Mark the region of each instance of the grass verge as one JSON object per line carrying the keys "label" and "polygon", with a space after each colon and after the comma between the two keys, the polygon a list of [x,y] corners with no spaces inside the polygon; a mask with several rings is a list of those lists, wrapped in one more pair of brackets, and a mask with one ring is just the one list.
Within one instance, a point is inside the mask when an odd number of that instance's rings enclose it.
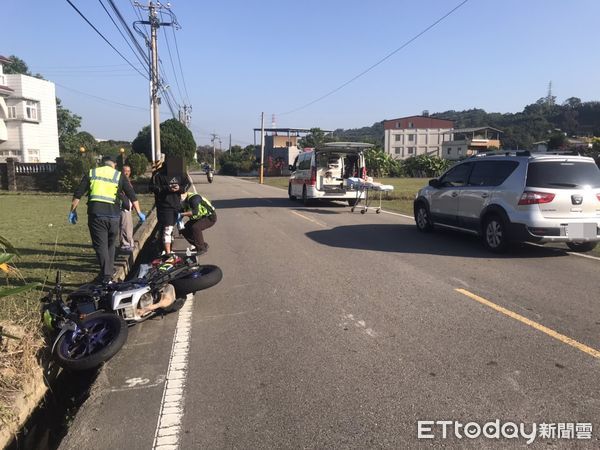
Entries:
{"label": "grass verge", "polygon": [[[43,283],[47,280],[51,285],[57,268],[62,271],[64,285],[69,291],[90,280],[97,274],[98,268],[87,225],[87,208],[83,201],[78,208],[79,221],[77,225],[68,224],[67,219],[72,195],[29,193],[25,194],[1,193],[0,198],[0,233],[16,247],[20,256],[14,263],[26,281]],[[0,429],[15,418],[14,400],[38,366],[38,354],[44,343],[40,327],[39,304],[41,289],[18,295],[0,299],[0,324],[5,332],[17,337],[4,339],[0,345]],[[153,203],[152,195],[139,195],[142,210],[148,211]],[[4,286],[19,286],[19,281],[13,277],[0,280]]]}

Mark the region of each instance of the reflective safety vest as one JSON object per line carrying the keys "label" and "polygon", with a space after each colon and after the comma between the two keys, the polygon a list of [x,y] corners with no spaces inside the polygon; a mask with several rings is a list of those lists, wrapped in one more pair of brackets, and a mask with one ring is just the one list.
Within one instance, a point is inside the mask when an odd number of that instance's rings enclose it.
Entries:
{"label": "reflective safety vest", "polygon": [[121,173],[109,166],[102,166],[90,170],[89,176],[90,182],[90,190],[88,198],[90,202],[116,203],[117,194]]}
{"label": "reflective safety vest", "polygon": [[190,201],[193,197],[197,196],[201,198],[201,202],[198,206],[198,213],[191,216],[190,220],[197,220],[211,215],[216,211],[212,205],[209,200],[203,197],[196,193],[189,193],[188,191],[186,199],[187,204],[186,211],[190,211],[192,210],[191,206]]}

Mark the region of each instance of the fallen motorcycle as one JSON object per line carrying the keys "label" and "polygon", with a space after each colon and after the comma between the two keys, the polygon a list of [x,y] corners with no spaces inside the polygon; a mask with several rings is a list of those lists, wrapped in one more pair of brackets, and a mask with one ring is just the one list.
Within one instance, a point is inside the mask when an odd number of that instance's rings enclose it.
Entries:
{"label": "fallen motorcycle", "polygon": [[65,302],[63,296],[60,271],[57,271],[55,287],[46,297],[42,298],[42,317],[45,325],[55,336],[51,353],[60,366],[66,369],[77,370],[86,370],[97,366],[114,356],[123,346],[127,338],[128,331],[126,322],[116,315],[98,310],[90,297],[69,296]]}
{"label": "fallen motorcycle", "polygon": [[180,308],[188,295],[215,285],[222,280],[222,272],[219,267],[212,265],[198,265],[192,257],[184,259],[178,256],[174,256],[166,260],[159,260],[136,279],[117,283],[84,285],[69,295],[65,303],[62,298],[62,290],[59,271],[56,285],[52,292],[44,299],[43,315],[44,323],[57,333],[52,349],[52,354],[62,367],[72,370],[84,370],[96,367],[116,354],[124,344],[127,338],[127,325],[145,320],[160,312],[171,312]]}

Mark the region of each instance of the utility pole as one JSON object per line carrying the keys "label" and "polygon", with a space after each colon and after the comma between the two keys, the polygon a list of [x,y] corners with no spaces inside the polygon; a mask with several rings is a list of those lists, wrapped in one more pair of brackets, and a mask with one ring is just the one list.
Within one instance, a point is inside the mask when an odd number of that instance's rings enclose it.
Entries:
{"label": "utility pole", "polygon": [[264,132],[264,112],[262,112],[261,115],[261,156],[260,163],[259,182],[260,184],[264,184]]}
{"label": "utility pole", "polygon": [[150,57],[150,116],[152,155],[153,163],[161,159],[160,132],[160,116],[159,112],[160,100],[159,94],[160,84],[158,58],[157,30],[161,26],[172,26],[174,22],[160,22],[157,16],[157,9],[169,8],[169,5],[162,5],[162,3],[149,1],[148,6],[143,6],[137,1],[133,3],[141,9],[148,11],[148,21],[138,21],[134,22],[134,27],[139,33],[143,35],[135,26],[138,23],[150,26],[150,42],[146,40],[149,47]]}
{"label": "utility pole", "polygon": [[158,62],[157,35],[157,31],[159,27],[159,22],[156,15],[156,9],[153,3],[150,0],[149,5],[149,19],[151,30],[151,90],[152,94],[151,99],[152,117],[153,121],[152,125],[153,129],[152,132],[154,140],[154,161],[160,160],[161,156],[160,129],[160,116],[159,111],[160,99],[158,96],[158,83],[159,79]]}
{"label": "utility pole", "polygon": [[218,139],[220,143],[220,139],[218,135],[214,133],[211,133],[211,141],[213,145],[213,169],[217,168],[216,167],[216,142]]}
{"label": "utility pole", "polygon": [[187,106],[189,105],[184,104],[182,108],[183,109],[179,111],[179,121],[185,125],[188,129],[190,127],[192,106]]}
{"label": "utility pole", "polygon": [[230,132],[229,137],[229,145],[228,150],[230,154],[231,151],[231,147],[232,137]]}

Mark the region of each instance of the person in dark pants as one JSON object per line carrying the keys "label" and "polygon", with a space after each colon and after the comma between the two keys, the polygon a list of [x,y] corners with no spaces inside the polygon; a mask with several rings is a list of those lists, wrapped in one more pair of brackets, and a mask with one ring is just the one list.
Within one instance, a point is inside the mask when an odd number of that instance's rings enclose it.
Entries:
{"label": "person in dark pants", "polygon": [[195,193],[188,192],[182,195],[182,204],[184,212],[180,213],[180,218],[187,217],[190,219],[185,223],[185,226],[181,233],[189,243],[196,247],[197,256],[207,252],[208,244],[204,241],[203,232],[204,230],[211,227],[216,223],[217,217],[215,209],[207,198]]}
{"label": "person in dark pants", "polygon": [[187,177],[179,176],[168,176],[163,168],[159,166],[155,169],[152,178],[150,188],[153,193],[154,191],[158,222],[160,227],[163,245],[163,254],[172,254],[173,232],[177,221],[178,213],[182,210],[181,199],[181,195],[190,183]]}
{"label": "person in dark pants", "polygon": [[105,156],[102,160],[102,166],[90,170],[88,174],[84,175],[74,194],[68,219],[71,224],[76,224],[78,218],[76,210],[81,197],[87,193],[88,199],[88,225],[93,245],[100,267],[100,273],[95,281],[109,282],[112,278],[114,269],[114,261],[115,249],[119,236],[120,202],[118,192],[123,191],[133,205],[141,222],[145,222],[145,215],[141,210],[134,191],[132,187],[115,167],[116,163],[113,157]]}

